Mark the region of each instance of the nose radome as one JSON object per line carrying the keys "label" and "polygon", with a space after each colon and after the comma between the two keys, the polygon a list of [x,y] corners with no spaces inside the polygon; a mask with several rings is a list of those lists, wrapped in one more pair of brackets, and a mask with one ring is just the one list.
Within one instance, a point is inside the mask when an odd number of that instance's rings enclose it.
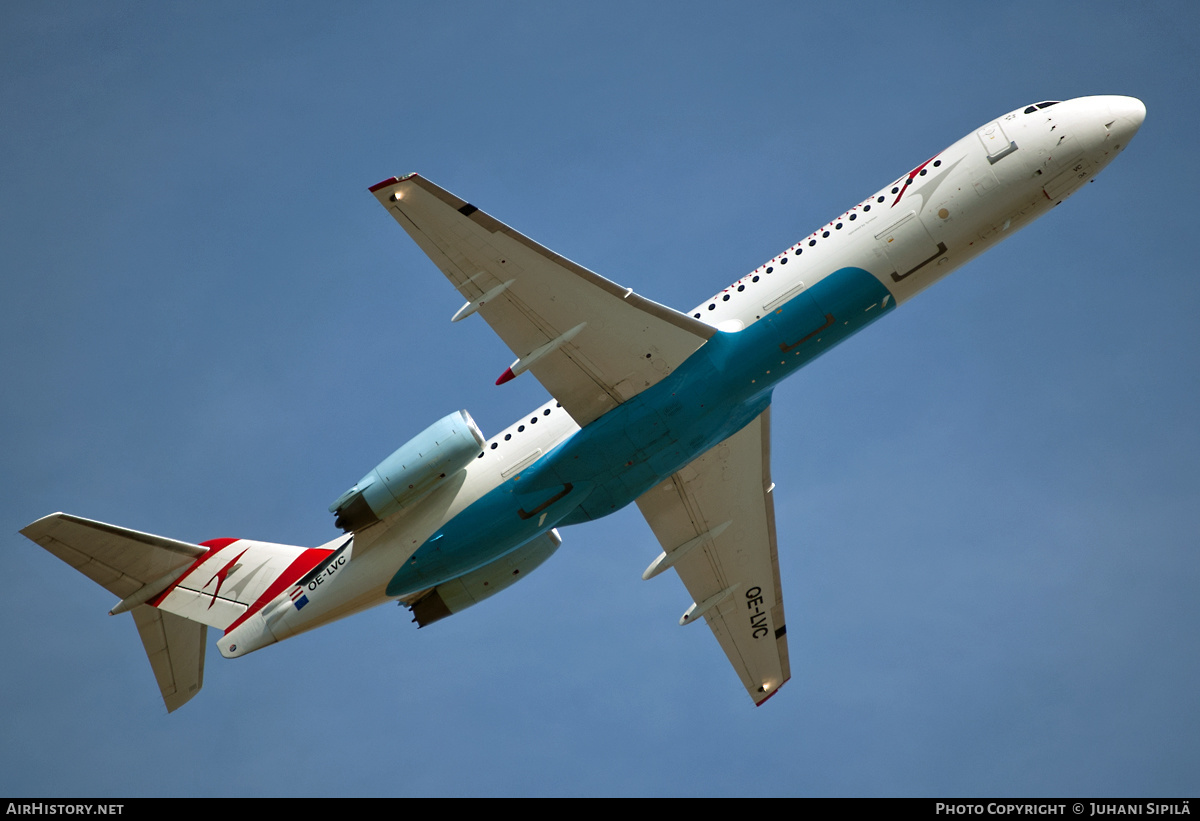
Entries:
{"label": "nose radome", "polygon": [[1137,131],[1145,119],[1146,111],[1145,105],[1137,98],[1121,96],[1109,97],[1109,110],[1113,116],[1123,120],[1131,126],[1133,133]]}
{"label": "nose radome", "polygon": [[1105,98],[1109,114],[1108,119],[1105,124],[1119,139],[1122,144],[1127,143],[1137,132],[1145,119],[1146,111],[1145,105],[1139,99],[1126,96],[1110,96]]}

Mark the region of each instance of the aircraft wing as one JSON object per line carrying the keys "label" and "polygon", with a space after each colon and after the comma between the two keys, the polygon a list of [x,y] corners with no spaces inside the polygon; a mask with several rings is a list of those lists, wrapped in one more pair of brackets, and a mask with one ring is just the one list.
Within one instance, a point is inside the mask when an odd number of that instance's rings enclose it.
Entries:
{"label": "aircraft wing", "polygon": [[478,312],[519,358],[497,383],[529,369],[581,427],[664,378],[713,335],[715,329],[689,316],[653,302],[558,255],[418,175],[412,174],[379,183],[370,190],[468,301],[453,317],[454,321]]}
{"label": "aircraft wing", "polygon": [[695,602],[681,620],[681,625],[704,618],[756,704],[761,704],[791,677],[778,563],[769,455],[769,407],[753,422],[641,496],[636,502],[665,552],[643,574],[647,579],[673,566]]}

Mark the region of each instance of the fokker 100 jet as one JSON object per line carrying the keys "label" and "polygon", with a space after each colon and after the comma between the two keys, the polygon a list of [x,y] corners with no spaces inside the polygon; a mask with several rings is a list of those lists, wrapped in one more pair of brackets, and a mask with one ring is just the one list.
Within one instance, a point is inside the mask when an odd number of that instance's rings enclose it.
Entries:
{"label": "fokker 100 jet", "polygon": [[1130,97],[1100,96],[1031,104],[988,122],[847,210],[685,314],[665,307],[562,257],[417,174],[387,179],[369,188],[381,205],[425,252],[465,300],[450,321],[482,316],[516,357],[497,385],[530,371],[554,398],[488,439],[465,410],[450,414],[395,451],[330,505],[341,536],[311,549],[231,537],[193,544],[56,512],[29,525],[21,532],[119,597],[111,613],[131,611],[169,712],[192,698],[202,686],[206,630],[218,628],[220,653],[232,659],[377,604],[399,600],[421,627],[458,612],[519,581],[558,549],[561,527],[595,520],[635,502],[663,548],[642,577],[676,571],[693,599],[679,623],[706,621],[755,704],[762,704],[790,677],[770,470],[771,392],[781,380],[1069,197],[1122,151],[1144,121],[1144,104]]}

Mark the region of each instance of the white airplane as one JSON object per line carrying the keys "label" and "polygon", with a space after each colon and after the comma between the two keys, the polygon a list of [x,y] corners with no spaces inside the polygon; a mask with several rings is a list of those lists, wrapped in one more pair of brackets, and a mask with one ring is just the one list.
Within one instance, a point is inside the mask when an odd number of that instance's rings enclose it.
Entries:
{"label": "white airplane", "polygon": [[756,705],[765,702],[790,676],[770,474],[770,403],[776,383],[1072,195],[1123,150],[1143,122],[1146,107],[1133,97],[1099,96],[1029,105],[991,121],[890,183],[685,314],[657,304],[554,253],[415,173],[385,180],[369,189],[466,299],[450,321],[480,314],[517,356],[497,385],[530,370],[554,398],[487,440],[465,410],[446,416],[400,448],[339,497],[330,508],[344,534],[314,549],[235,538],[192,544],[56,512],[20,532],[121,598],[110,613],[132,612],[169,712],[189,701],[202,687],[207,627],[224,631],[216,645],[231,659],[389,600],[407,604],[420,627],[462,610],[515,583],[554,553],[561,541],[557,528],[600,518],[635,501],[664,550],[641,575],[647,580],[673,567],[693,599],[679,623],[706,621]]}

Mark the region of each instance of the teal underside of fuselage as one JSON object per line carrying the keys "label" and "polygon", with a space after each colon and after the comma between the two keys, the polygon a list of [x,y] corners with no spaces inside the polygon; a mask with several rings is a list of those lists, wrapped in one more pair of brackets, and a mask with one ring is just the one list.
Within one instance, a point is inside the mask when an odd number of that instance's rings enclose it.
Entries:
{"label": "teal underside of fuselage", "polygon": [[436,586],[500,558],[552,528],[597,519],[623,507],[715,445],[737,432],[768,408],[775,384],[895,307],[887,289],[864,269],[848,267],[834,272],[740,332],[716,334],[666,378],[586,426],[518,475],[497,486],[457,515],[424,543],[393,577],[386,588],[388,596],[401,596]]}

